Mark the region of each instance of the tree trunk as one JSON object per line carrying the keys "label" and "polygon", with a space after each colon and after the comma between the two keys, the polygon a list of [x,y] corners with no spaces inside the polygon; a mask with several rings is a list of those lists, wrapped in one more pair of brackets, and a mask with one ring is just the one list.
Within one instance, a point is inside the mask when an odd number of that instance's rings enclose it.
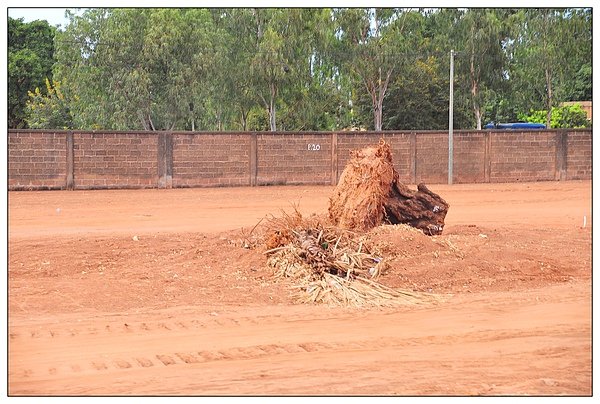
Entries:
{"label": "tree trunk", "polygon": [[480,107],[478,105],[474,105],[474,112],[476,120],[477,130],[481,130],[482,128],[482,116]]}
{"label": "tree trunk", "polygon": [[384,80],[382,80],[381,73],[381,67],[379,70],[379,78],[376,84],[371,81],[364,80],[367,90],[371,96],[374,120],[374,131],[382,131],[382,124],[383,102],[392,73],[394,69],[390,69],[386,72],[386,76]]}
{"label": "tree trunk", "polygon": [[249,110],[246,112],[243,107],[240,107],[241,112],[242,128],[243,131],[247,131],[247,121],[249,113]]}
{"label": "tree trunk", "polygon": [[378,107],[378,105],[377,104],[374,108],[374,130],[377,131],[381,131],[382,125],[381,121],[382,119],[382,115],[381,111]]}
{"label": "tree trunk", "polygon": [[[472,100],[473,104],[473,109],[476,121],[477,130],[481,130],[482,126],[482,119],[481,108],[478,101],[479,92],[478,79],[478,75],[476,74],[475,63],[475,56],[474,51],[471,52],[470,63],[471,89]],[[475,29],[473,27],[472,31]]]}
{"label": "tree trunk", "polygon": [[269,110],[270,130],[274,132],[277,130],[276,125],[276,114],[275,107],[273,101],[271,101],[269,109]]}
{"label": "tree trunk", "polygon": [[547,94],[547,109],[546,122],[546,126],[548,129],[551,128],[551,122],[552,106],[553,102],[552,97],[553,97],[552,88],[552,84],[551,73],[550,69],[546,68],[545,71],[546,82]]}
{"label": "tree trunk", "polygon": [[271,131],[275,131],[277,130],[276,125],[276,120],[275,99],[277,94],[277,90],[275,84],[271,82],[270,87],[270,98],[269,111],[270,125],[270,129]]}
{"label": "tree trunk", "polygon": [[150,130],[154,131],[156,130],[151,118],[150,114],[148,114],[148,121]]}

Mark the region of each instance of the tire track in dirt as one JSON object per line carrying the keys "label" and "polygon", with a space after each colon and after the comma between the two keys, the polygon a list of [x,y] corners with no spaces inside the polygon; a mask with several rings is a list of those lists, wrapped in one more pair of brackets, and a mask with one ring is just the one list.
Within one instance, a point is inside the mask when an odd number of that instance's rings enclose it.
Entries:
{"label": "tire track in dirt", "polygon": [[[94,314],[87,317],[76,315],[38,320],[11,317],[9,325],[9,394],[67,394],[166,393],[177,391],[173,385],[161,391],[155,381],[166,379],[192,393],[196,391],[227,392],[227,380],[241,380],[235,369],[243,369],[247,378],[268,381],[264,386],[270,390],[258,391],[248,382],[242,391],[258,393],[284,393],[277,380],[294,378],[295,383],[302,384],[297,373],[302,369],[335,368],[337,373],[359,371],[361,363],[368,368],[357,376],[361,388],[372,389],[388,378],[415,378],[417,373],[406,373],[406,363],[418,368],[424,378],[427,373],[426,362],[447,385],[457,370],[479,392],[497,391],[473,382],[475,366],[482,366],[486,372],[492,372],[497,361],[507,361],[525,376],[532,372],[519,366],[544,360],[552,371],[538,374],[558,391],[566,385],[567,373],[575,375],[573,391],[588,381],[586,366],[591,360],[591,326],[589,322],[589,295],[566,287],[557,295],[552,288],[539,300],[522,300],[527,295],[501,303],[495,300],[461,299],[439,306],[398,311],[341,311],[322,309],[288,307],[289,315],[274,314],[262,316],[252,309],[218,313],[212,311],[180,310],[177,316],[169,312],[147,311],[140,315]],[[183,380],[193,383],[191,375],[196,375],[209,383],[204,387],[185,387]],[[312,383],[338,383],[332,376],[324,376],[328,382],[307,374]],[[394,367],[394,375],[381,373],[387,362]],[[348,393],[367,390],[352,390],[348,385],[339,385]],[[442,388],[429,385],[423,391],[438,391]],[[415,387],[403,381],[403,392]],[[559,302],[553,297],[572,293]],[[436,361],[424,362],[422,358],[434,356]]]}
{"label": "tire track in dirt", "polygon": [[[296,343],[274,343],[245,346],[231,346],[223,349],[179,351],[163,351],[158,354],[156,349],[146,349],[143,356],[131,356],[115,354],[103,354],[103,360],[92,360],[88,363],[82,359],[72,362],[53,363],[45,373],[33,368],[20,369],[8,376],[12,379],[33,387],[38,383],[52,383],[54,387],[65,383],[72,384],[79,377],[101,375],[120,380],[130,377],[122,372],[131,372],[131,376],[137,385],[149,385],[143,381],[144,369],[153,370],[149,379],[169,368],[165,377],[199,371],[210,372],[211,368],[222,363],[229,369],[235,369],[239,366],[246,369],[254,362],[263,369],[256,377],[269,378],[275,375],[281,366],[305,362],[319,363],[327,359],[348,357],[365,359],[373,355],[378,363],[383,359],[382,355],[387,352],[392,362],[421,365],[422,360],[416,359],[428,352],[439,352],[437,368],[452,374],[457,368],[466,373],[474,369],[488,369],[491,365],[489,356],[482,366],[481,355],[470,353],[470,347],[488,346],[490,352],[510,358],[526,355],[549,358],[564,364],[569,369],[578,373],[573,352],[585,353],[590,348],[584,343],[569,343],[567,347],[554,343],[531,350],[532,344],[522,347],[521,340],[545,334],[547,328],[533,329],[526,335],[508,330],[500,330],[503,338],[495,338],[494,330],[468,333],[448,339],[444,336],[431,336],[427,338],[413,338],[363,339],[339,342],[311,341]],[[551,330],[554,338],[568,341],[574,331],[567,326]],[[364,385],[381,383],[374,375],[357,380]],[[541,378],[558,389],[565,382],[551,377]],[[478,394],[493,392],[492,387],[481,388],[478,384],[474,384],[473,390]],[[456,347],[462,361],[458,364],[452,360]],[[432,386],[423,383],[422,391],[426,393]],[[488,342],[494,340],[502,343],[496,347]],[[278,364],[272,371],[270,365],[265,368],[265,363]],[[340,369],[341,373],[351,373],[351,369]],[[350,389],[346,383],[343,388]],[[278,388],[273,382],[273,389]]]}
{"label": "tire track in dirt", "polygon": [[[38,339],[68,337],[146,333],[150,334],[157,331],[192,331],[200,329],[214,329],[218,327],[239,327],[275,324],[282,322],[282,315],[261,316],[257,318],[247,317],[225,316],[213,317],[212,315],[203,320],[193,319],[166,321],[130,321],[125,319],[121,322],[112,322],[102,325],[95,324],[91,325],[73,323],[68,327],[61,328],[46,326],[42,330],[41,325],[31,329],[24,329],[20,326],[17,332],[14,326],[9,333],[9,340],[18,340],[26,334],[30,337]],[[285,317],[285,323],[291,323],[307,320],[303,315],[292,315]],[[318,316],[313,320],[320,320]],[[323,320],[330,317],[322,317]]]}
{"label": "tire track in dirt", "polygon": [[[197,348],[186,352],[174,351],[155,353],[154,351],[142,352],[130,357],[101,351],[102,359],[90,359],[87,363],[82,359],[75,363],[65,362],[59,355],[53,360],[58,363],[49,363],[47,375],[54,376],[65,374],[95,371],[102,372],[129,369],[134,367],[145,368],[156,366],[186,365],[219,361],[233,361],[285,355],[309,355],[317,353],[382,350],[394,348],[412,347],[425,344],[431,346],[473,342],[482,343],[514,339],[518,340],[538,337],[546,332],[544,327],[530,329],[526,332],[510,330],[487,330],[440,336],[431,335],[424,338],[380,338],[358,339],[340,342],[306,341],[295,343],[276,343],[242,346],[231,346],[224,349],[205,350]],[[550,347],[537,349],[534,353],[542,355],[563,356],[568,353],[563,347]],[[568,325],[553,330],[553,337],[559,339],[571,335],[575,330]],[[41,372],[33,369],[26,368],[13,371],[13,376],[21,378],[29,378]],[[156,330],[174,330],[164,327],[165,323],[157,323]],[[168,333],[158,332],[161,339],[169,340]],[[63,334],[63,339],[68,339],[72,334]],[[193,333],[186,336],[191,339],[195,337]],[[52,350],[52,343],[50,339],[48,349]],[[165,348],[166,342],[160,346]],[[127,333],[132,331],[121,331]]]}

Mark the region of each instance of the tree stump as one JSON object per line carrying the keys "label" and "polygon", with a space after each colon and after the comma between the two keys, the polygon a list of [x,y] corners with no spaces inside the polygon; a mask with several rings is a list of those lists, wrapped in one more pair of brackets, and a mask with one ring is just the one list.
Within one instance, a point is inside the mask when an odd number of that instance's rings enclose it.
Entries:
{"label": "tree stump", "polygon": [[419,229],[428,235],[436,235],[442,233],[449,204],[437,194],[431,191],[422,183],[418,185],[415,192],[399,181],[399,176],[393,166],[390,145],[381,139],[379,145],[351,152],[351,158],[343,172],[330,200],[329,217],[334,224],[347,229],[365,231],[382,224],[406,224]]}

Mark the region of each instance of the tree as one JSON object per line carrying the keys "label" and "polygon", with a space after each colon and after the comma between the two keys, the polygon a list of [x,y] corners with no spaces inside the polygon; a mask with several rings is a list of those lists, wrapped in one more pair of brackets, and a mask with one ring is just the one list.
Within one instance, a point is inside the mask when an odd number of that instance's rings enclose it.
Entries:
{"label": "tree", "polygon": [[502,47],[506,35],[502,22],[506,14],[503,10],[495,9],[469,9],[464,13],[457,26],[461,41],[457,67],[458,73],[468,78],[462,82],[467,85],[476,128],[481,131],[483,117],[486,103],[494,90],[500,87],[505,69],[505,54]]}
{"label": "tree", "polygon": [[575,93],[578,72],[580,81],[579,88],[586,92],[585,88],[591,88],[591,77],[587,73],[587,65],[591,66],[591,12],[587,9],[526,9],[520,11],[520,29],[517,37],[512,45],[513,68],[511,78],[519,89],[521,110],[526,111],[533,109],[547,111],[546,124],[550,128],[552,108],[562,101],[569,101],[570,95]]}
{"label": "tree", "polygon": [[[205,84],[210,81],[210,75],[218,66],[216,57],[219,44],[211,15],[207,9],[158,9],[151,12],[142,55],[151,84],[149,98],[151,105],[149,109],[150,116],[154,115],[159,119],[157,123],[160,128],[172,130],[186,120],[189,115],[190,105],[201,106],[211,88]],[[154,128],[154,123],[150,121]]]}
{"label": "tree", "polygon": [[26,103],[28,99],[28,92],[33,91],[37,88],[44,88],[46,79],[52,79],[52,67],[54,63],[53,53],[54,49],[53,40],[56,30],[45,21],[35,21],[25,24],[22,19],[15,19],[8,17],[8,128],[24,128],[28,125],[25,118]]}
{"label": "tree", "polygon": [[240,130],[263,130],[262,124],[257,126],[255,118],[263,112],[257,110],[260,100],[254,88],[254,84],[251,73],[249,75],[251,60],[256,53],[258,38],[258,29],[259,25],[256,20],[256,15],[251,9],[243,8],[235,8],[231,9],[219,9],[213,10],[213,18],[217,27],[222,30],[222,37],[221,41],[225,50],[225,57],[223,61],[223,69],[218,70],[215,78],[218,91],[229,111],[231,118],[229,126]]}
{"label": "tree", "polygon": [[256,110],[258,106],[262,107],[268,123],[267,130],[326,129],[339,120],[339,82],[335,76],[335,67],[327,54],[334,32],[329,9],[299,9],[227,9],[214,12],[219,25],[225,27],[227,32],[224,41],[228,49],[226,64],[230,69],[223,77],[222,88],[231,93],[230,103],[239,111],[236,115],[240,118],[237,126],[262,129],[263,113]]}
{"label": "tree", "polygon": [[71,22],[57,40],[58,76],[65,79],[74,104],[72,109],[79,127],[86,128],[168,130],[185,127],[191,118],[190,112],[196,113],[205,104],[210,86],[204,85],[213,70],[219,68],[214,64],[219,45],[210,12],[205,9],[91,9],[78,16],[71,15]]}
{"label": "tree", "polygon": [[313,54],[313,41],[311,37],[312,32],[309,27],[314,26],[312,20],[315,14],[315,9],[252,9],[256,27],[256,52],[250,61],[250,71],[254,77],[253,81],[257,95],[268,113],[270,130],[277,131],[277,106],[285,108],[286,100],[295,99],[297,103],[298,97],[310,82],[310,59]]}
{"label": "tree", "polygon": [[258,30],[261,34],[259,39],[257,52],[251,62],[251,72],[258,85],[258,94],[269,116],[270,131],[277,131],[276,111],[277,107],[276,103],[279,96],[280,88],[286,79],[285,75],[289,70],[289,66],[283,52],[284,48],[284,42],[282,33],[278,32],[274,27],[268,27],[260,26]]}
{"label": "tree", "polygon": [[297,130],[328,130],[349,126],[349,109],[350,81],[341,74],[333,56],[336,41],[335,30],[330,9],[302,9],[288,15],[288,22],[290,29],[286,43],[293,51],[287,74],[290,78],[282,90],[279,109],[282,128]]}
{"label": "tree", "polygon": [[364,89],[370,98],[373,117],[373,126],[375,130],[381,130],[383,121],[383,103],[389,85],[394,75],[411,59],[410,52],[420,48],[422,21],[422,15],[417,11],[398,9],[342,9],[334,10],[334,19],[337,25],[336,35],[340,39],[337,54],[340,67],[344,73],[349,74],[357,81],[362,83]]}
{"label": "tree", "polygon": [[449,101],[448,86],[448,77],[440,75],[440,60],[432,55],[424,59],[419,59],[405,69],[405,74],[400,75],[391,83],[389,93],[384,103],[387,114],[384,118],[384,129],[402,129],[423,130],[444,129],[448,127],[448,105]]}
{"label": "tree", "polygon": [[[101,69],[102,58],[99,54],[107,44],[101,41],[102,33],[105,27],[109,13],[108,9],[88,9],[81,16],[77,16],[67,11],[69,22],[64,31],[57,31],[55,38],[55,56],[57,61],[54,70],[54,78],[63,84],[62,91],[70,102],[69,107],[73,117],[73,126],[79,129],[128,129],[127,125],[121,126],[113,124],[119,117],[114,114],[115,110],[114,106],[107,97],[108,78],[112,72]],[[121,47],[113,44],[117,49]]]}
{"label": "tree", "polygon": [[[443,128],[449,128],[449,90],[450,50],[461,52],[463,48],[463,37],[460,29],[461,21],[464,16],[465,10],[454,8],[444,8],[442,9],[430,10],[423,12],[426,17],[424,30],[426,49],[429,55],[435,58],[437,67],[435,74],[442,83],[436,102],[443,102],[446,106],[435,115],[438,121],[446,120]],[[472,129],[474,125],[468,75],[462,74],[461,65],[464,54],[457,54],[455,58],[453,113],[453,127],[457,129]],[[407,112],[415,114],[414,110]]]}
{"label": "tree", "polygon": [[573,8],[565,10],[564,15],[567,31],[566,37],[562,38],[564,44],[560,49],[564,53],[562,65],[565,71],[563,75],[562,88],[561,101],[592,101],[592,11],[588,8]]}
{"label": "tree", "polygon": [[565,90],[565,94],[564,99],[572,101],[588,101],[592,100],[592,94],[593,90],[592,85],[592,69],[591,62],[586,61],[582,64],[569,81]]}
{"label": "tree", "polygon": [[[480,128],[485,119],[512,120],[530,109],[548,111],[559,102],[591,98],[591,9],[465,9],[319,8],[161,9],[157,8],[109,9],[88,9],[80,16],[70,15],[70,23],[55,35],[55,67],[49,83],[58,82],[73,121],[72,126],[83,129],[218,130],[331,130],[356,126],[380,129],[440,129],[448,126],[449,50],[459,51],[455,61],[454,123],[456,128]],[[9,80],[20,71],[36,70],[25,52],[19,60],[9,54]],[[27,90],[42,89],[38,97],[53,99],[54,95],[44,94],[44,80]],[[9,106],[19,104],[11,92]],[[18,89],[11,81],[11,91]]]}
{"label": "tree", "polygon": [[34,92],[29,92],[29,99],[26,103],[26,120],[30,128],[37,129],[73,129],[72,118],[69,109],[69,104],[61,89],[61,83],[56,81],[52,83],[46,78],[46,94],[42,93],[38,87]]}

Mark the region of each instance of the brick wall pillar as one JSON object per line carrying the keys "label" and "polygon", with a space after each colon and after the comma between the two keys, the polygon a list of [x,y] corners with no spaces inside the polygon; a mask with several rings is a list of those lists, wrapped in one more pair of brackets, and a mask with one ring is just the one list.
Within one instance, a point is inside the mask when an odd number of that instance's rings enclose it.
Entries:
{"label": "brick wall pillar", "polygon": [[74,136],[72,131],[69,131],[66,136],[66,169],[65,188],[68,190],[74,190],[75,186],[74,179]]}
{"label": "brick wall pillar", "polygon": [[249,176],[250,174],[249,182],[250,186],[256,186],[257,184],[258,169],[257,158],[258,151],[257,150],[257,134],[252,132],[250,139],[249,163]]}
{"label": "brick wall pillar", "polygon": [[331,185],[336,186],[337,184],[339,175],[338,170],[338,133],[332,133],[331,146]]}
{"label": "brick wall pillar", "polygon": [[484,180],[485,184],[490,182],[491,172],[491,136],[489,131],[485,133],[484,138]]}
{"label": "brick wall pillar", "polygon": [[173,139],[171,133],[159,133],[158,138],[157,158],[158,168],[158,188],[172,188],[173,182],[172,176],[173,174]]}
{"label": "brick wall pillar", "polygon": [[555,168],[555,180],[559,181],[563,181],[567,179],[567,157],[568,153],[567,140],[567,131],[562,131],[558,133],[557,132],[555,140],[556,142],[555,152],[556,150],[556,155],[555,159],[556,163]]}
{"label": "brick wall pillar", "polygon": [[412,184],[416,184],[417,180],[417,136],[415,132],[411,132],[410,135],[410,180]]}

